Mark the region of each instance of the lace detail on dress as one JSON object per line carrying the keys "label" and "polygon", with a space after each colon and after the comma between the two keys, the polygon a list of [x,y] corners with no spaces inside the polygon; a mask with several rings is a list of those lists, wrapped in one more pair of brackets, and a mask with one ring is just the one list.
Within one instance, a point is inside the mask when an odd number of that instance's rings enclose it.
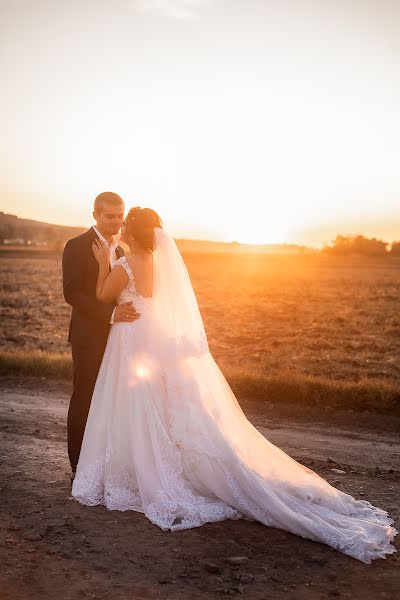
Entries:
{"label": "lace detail on dress", "polygon": [[191,528],[200,526],[207,522],[214,522],[229,519],[238,519],[243,516],[236,510],[209,492],[209,496],[204,496],[189,483],[184,465],[185,450],[178,449],[171,441],[160,422],[157,425],[159,438],[164,441],[160,445],[163,467],[164,465],[163,480],[165,477],[165,487],[157,491],[153,502],[147,507],[145,514],[153,523],[165,530],[177,530]]}
{"label": "lace detail on dress", "polygon": [[[88,506],[103,505],[112,510],[134,510],[145,513],[148,519],[163,530],[181,530],[200,526],[207,522],[214,522],[229,519],[240,519],[244,516],[234,508],[212,494],[203,495],[194,488],[187,479],[187,466],[195,463],[192,456],[185,457],[185,452],[175,446],[168,435],[159,419],[155,419],[153,424],[157,438],[157,466],[161,473],[162,486],[152,490],[145,504],[142,502],[139,485],[132,473],[132,464],[126,462],[117,470],[113,470],[113,450],[109,426],[106,437],[107,441],[103,456],[78,471],[73,483],[73,498]],[[150,476],[158,475],[154,471]]]}
{"label": "lace detail on dress", "polygon": [[132,293],[136,295],[136,291],[134,277],[132,270],[125,256],[122,256],[114,263],[113,268],[114,268],[119,265],[119,266],[123,267],[126,272],[128,276],[129,280],[128,284],[125,289],[127,289]]}

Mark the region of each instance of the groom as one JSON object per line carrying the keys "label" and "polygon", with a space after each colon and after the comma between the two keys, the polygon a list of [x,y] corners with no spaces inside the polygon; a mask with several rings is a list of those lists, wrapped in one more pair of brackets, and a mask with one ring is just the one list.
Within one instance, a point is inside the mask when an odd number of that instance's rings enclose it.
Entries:
{"label": "groom", "polygon": [[66,302],[72,306],[72,313],[68,340],[71,344],[73,364],[73,390],[69,406],[67,423],[68,443],[68,451],[71,468],[71,481],[74,479],[93,391],[105,349],[110,328],[113,323],[120,321],[132,321],[140,317],[130,302],[121,305],[111,304],[103,304],[96,299],[96,286],[98,274],[98,265],[92,250],[93,241],[99,239],[105,244],[109,252],[110,269],[118,258],[125,253],[113,236],[118,233],[123,223],[124,213],[124,203],[120,196],[111,192],[104,192],[95,198],[93,216],[97,224],[83,234],[68,241],[64,250],[62,263],[63,271],[63,291]]}

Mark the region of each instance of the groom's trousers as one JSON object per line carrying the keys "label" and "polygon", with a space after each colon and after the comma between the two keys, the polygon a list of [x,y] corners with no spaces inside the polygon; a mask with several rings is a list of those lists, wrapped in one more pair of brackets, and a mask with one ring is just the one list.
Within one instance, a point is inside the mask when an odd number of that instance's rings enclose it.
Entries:
{"label": "groom's trousers", "polygon": [[98,373],[104,353],[107,339],[102,343],[97,341],[97,344],[83,345],[72,343],[73,375],[73,390],[70,402],[67,421],[68,451],[71,468],[75,472],[79,457],[84,433],[92,396]]}

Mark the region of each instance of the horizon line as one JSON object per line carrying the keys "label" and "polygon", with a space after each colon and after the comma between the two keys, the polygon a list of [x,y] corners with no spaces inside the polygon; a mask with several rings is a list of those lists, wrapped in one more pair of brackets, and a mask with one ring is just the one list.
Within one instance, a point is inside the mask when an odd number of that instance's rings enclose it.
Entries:
{"label": "horizon line", "polygon": [[[313,249],[320,249],[330,244],[335,240],[332,238],[328,241],[319,243],[317,242],[312,243],[284,241],[278,242],[263,242],[259,243],[255,242],[242,242],[233,239],[229,241],[218,239],[212,239],[193,237],[184,237],[173,235],[174,238],[181,241],[189,241],[209,243],[248,246],[256,247],[271,246],[290,246],[303,247]],[[17,214],[5,212],[4,210],[0,210],[0,214],[17,218],[18,219],[31,221],[43,224],[78,229],[89,229],[94,225],[76,225],[64,224],[59,222],[43,221],[36,218],[17,215]],[[381,241],[388,245],[392,244],[398,241],[398,239],[394,238],[387,241],[384,239],[373,236],[368,237],[365,233],[359,232],[343,233],[337,232],[336,236],[351,237],[362,236],[368,239],[376,239]]]}

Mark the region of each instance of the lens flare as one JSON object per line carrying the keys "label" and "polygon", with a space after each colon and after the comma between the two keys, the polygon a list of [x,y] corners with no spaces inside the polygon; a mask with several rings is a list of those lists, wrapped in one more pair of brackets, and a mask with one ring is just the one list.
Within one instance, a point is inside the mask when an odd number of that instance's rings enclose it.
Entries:
{"label": "lens flare", "polygon": [[149,378],[148,377],[150,373],[150,370],[146,365],[140,364],[136,366],[135,372],[137,377],[141,379]]}
{"label": "lens flare", "polygon": [[131,361],[130,374],[131,374],[130,385],[133,386],[137,384],[138,382],[147,380],[151,377],[154,372],[154,367],[153,362],[151,358],[146,356],[142,356],[139,358],[135,357],[135,359]]}

